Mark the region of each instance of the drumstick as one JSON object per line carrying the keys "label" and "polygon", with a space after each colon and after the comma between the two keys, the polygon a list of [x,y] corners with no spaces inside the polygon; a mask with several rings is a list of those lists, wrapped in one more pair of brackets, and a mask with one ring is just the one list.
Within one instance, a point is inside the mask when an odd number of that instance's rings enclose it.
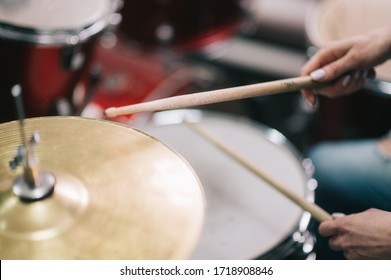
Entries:
{"label": "drumstick", "polygon": [[192,123],[187,123],[192,129],[202,136],[207,140],[232,158],[234,159],[260,178],[269,184],[296,204],[303,209],[311,214],[317,221],[321,222],[331,220],[332,216],[323,209],[317,205],[306,200],[290,190],[284,185],[280,182],[273,178],[253,163],[248,160],[224,143],[219,139],[215,136],[211,134],[208,130],[202,127],[198,124]]}
{"label": "drumstick", "polygon": [[108,117],[116,117],[116,116],[136,113],[176,109],[194,106],[216,103],[226,101],[242,99],[252,97],[281,93],[298,90],[305,88],[311,88],[319,86],[321,84],[312,80],[311,76],[304,76],[261,83],[243,86],[229,88],[190,94],[171,97],[161,99],[122,107],[112,107],[105,110],[105,115]]}

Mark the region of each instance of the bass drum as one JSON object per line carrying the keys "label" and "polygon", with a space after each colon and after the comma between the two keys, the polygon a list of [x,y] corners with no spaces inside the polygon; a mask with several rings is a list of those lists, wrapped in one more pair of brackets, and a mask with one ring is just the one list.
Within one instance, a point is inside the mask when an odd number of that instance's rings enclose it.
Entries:
{"label": "bass drum", "polygon": [[0,109],[1,113],[0,122],[17,118],[14,108],[14,102],[11,97],[10,90],[16,84],[20,84],[22,88],[25,109],[27,117],[54,114],[55,103],[61,98],[70,98],[75,85],[80,78],[82,71],[88,67],[96,35],[102,31],[110,22],[116,8],[112,0],[88,0],[84,1],[70,0],[62,1],[23,0],[19,1],[0,1],[0,70],[1,74],[0,95]]}
{"label": "bass drum", "polygon": [[288,199],[237,163],[187,126],[185,122],[194,122],[198,123],[222,139],[230,146],[264,169],[271,175],[292,188],[291,190],[311,201],[313,200],[313,181],[294,150],[283,135],[275,130],[239,119],[229,115],[193,110],[174,110],[155,114],[151,121],[139,128],[177,150],[190,164],[198,175],[204,188],[207,203],[206,222],[198,245],[191,259],[304,259],[313,258],[314,239],[307,229],[310,218],[309,213],[305,212]]}

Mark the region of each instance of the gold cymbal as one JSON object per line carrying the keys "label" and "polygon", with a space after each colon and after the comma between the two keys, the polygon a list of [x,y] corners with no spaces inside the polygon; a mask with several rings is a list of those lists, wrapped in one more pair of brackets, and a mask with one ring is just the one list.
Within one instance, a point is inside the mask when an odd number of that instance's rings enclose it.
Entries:
{"label": "gold cymbal", "polygon": [[26,202],[15,195],[12,190],[12,183],[16,176],[22,172],[22,167],[12,171],[9,164],[21,142],[17,121],[0,124],[0,259],[183,259],[190,256],[198,240],[203,224],[205,204],[203,194],[199,181],[190,167],[182,158],[169,148],[146,134],[123,125],[106,121],[72,117],[42,117],[25,120],[26,135],[30,135],[37,130],[41,136],[41,142],[36,145],[35,152],[40,161],[41,169],[54,174],[56,182],[53,194],[46,198],[33,202]]}

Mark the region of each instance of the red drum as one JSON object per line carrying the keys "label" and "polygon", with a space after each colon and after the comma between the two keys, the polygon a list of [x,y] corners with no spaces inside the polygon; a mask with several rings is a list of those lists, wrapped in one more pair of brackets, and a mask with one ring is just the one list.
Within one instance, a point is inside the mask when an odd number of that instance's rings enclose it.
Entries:
{"label": "red drum", "polygon": [[239,4],[240,0],[134,0],[130,1],[125,1],[122,11],[123,19],[119,29],[132,39],[146,46],[152,46],[154,47],[166,44],[175,45],[184,48],[198,48],[231,35],[236,31],[241,11]]}
{"label": "red drum", "polygon": [[[81,115],[85,117],[104,118],[104,110],[110,107],[120,107],[184,93],[191,85],[193,81],[192,72],[186,68],[181,67],[174,71],[170,71],[165,67],[160,58],[156,54],[137,51],[127,46],[124,39],[118,38],[112,34],[105,34],[101,39],[95,50],[94,60],[98,62],[103,70],[103,76],[91,100],[83,110]],[[126,115],[114,118],[110,120],[128,124],[134,122],[134,115]],[[82,91],[86,91],[84,84],[81,83]],[[113,45],[108,46],[107,41],[111,41]],[[141,117],[142,114],[137,114]]]}
{"label": "red drum", "polygon": [[27,117],[51,114],[57,100],[69,97],[82,71],[88,66],[90,59],[95,36],[109,24],[115,8],[114,2],[110,0],[71,0],[55,1],[31,0],[29,1],[1,1],[0,6],[0,71],[1,75],[0,92],[0,122],[17,118],[14,108],[14,102],[11,97],[10,90],[16,84],[21,84],[25,108]]}

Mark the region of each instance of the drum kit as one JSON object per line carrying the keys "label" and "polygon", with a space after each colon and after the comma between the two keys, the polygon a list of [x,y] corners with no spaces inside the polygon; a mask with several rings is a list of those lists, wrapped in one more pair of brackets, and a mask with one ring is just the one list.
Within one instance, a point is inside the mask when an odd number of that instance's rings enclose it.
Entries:
{"label": "drum kit", "polygon": [[[240,1],[129,1],[103,0],[69,1],[20,0],[0,2],[0,65],[2,76],[0,102],[0,259],[313,259],[315,239],[309,230],[310,219],[317,215],[306,207],[313,202],[316,183],[312,178],[312,167],[280,132],[272,128],[227,114],[190,109],[151,113],[147,121],[135,122],[133,113],[109,117],[110,107],[119,107],[182,94],[192,81],[188,72],[174,70],[159,63],[159,55],[127,49],[117,32],[121,30],[144,46],[157,46],[158,50],[169,47],[183,51],[201,47],[233,35],[238,26]],[[196,123],[212,132],[237,151],[289,188],[294,198],[303,202],[292,203],[268,181],[254,175],[242,164],[214,146],[208,139],[190,127]],[[313,86],[312,81],[299,79],[279,82],[274,92],[288,91],[294,87]],[[197,25],[195,19],[184,15],[205,17],[204,24]],[[149,15],[151,19],[144,27],[138,23]],[[323,2],[345,2],[331,0]]]}
{"label": "drum kit", "polygon": [[[1,192],[0,199],[1,227],[0,231],[1,259],[180,259],[187,258],[194,248],[204,220],[204,197],[199,181],[187,163],[169,148],[147,135],[123,125],[100,120],[71,117],[43,117],[26,119],[24,127],[27,136],[37,130],[42,140],[34,145],[30,145],[30,164],[21,164],[12,169],[6,161],[12,159],[14,151],[19,150],[20,136],[17,121],[1,124]],[[54,176],[53,189],[38,196],[33,195],[41,190],[46,174]],[[29,170],[37,171],[37,179],[31,180]],[[20,163],[26,162],[24,157]]]}

